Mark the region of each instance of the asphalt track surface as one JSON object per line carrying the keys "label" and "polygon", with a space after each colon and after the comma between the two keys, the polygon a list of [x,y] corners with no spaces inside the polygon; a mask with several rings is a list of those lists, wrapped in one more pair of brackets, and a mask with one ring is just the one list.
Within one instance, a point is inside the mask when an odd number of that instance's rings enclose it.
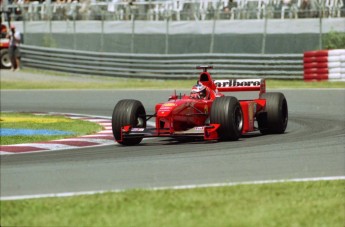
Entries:
{"label": "asphalt track surface", "polygon": [[[263,135],[256,133],[244,136],[237,142],[203,142],[181,143],[166,139],[146,139],[139,146],[131,147],[120,146],[116,144],[102,147],[23,154],[7,155],[1,156],[1,197],[73,192],[96,191],[206,184],[300,178],[345,176],[345,89],[338,90],[282,90],[287,99],[289,107],[289,121],[286,133],[281,135]],[[148,112],[152,113],[156,102],[165,101],[172,92],[160,90],[130,90],[60,91],[45,90],[35,91],[5,91],[1,90],[1,111],[35,111],[73,113],[96,115],[110,117],[114,106],[119,99],[130,98],[141,100]],[[244,94],[242,98],[247,98],[249,94]]]}

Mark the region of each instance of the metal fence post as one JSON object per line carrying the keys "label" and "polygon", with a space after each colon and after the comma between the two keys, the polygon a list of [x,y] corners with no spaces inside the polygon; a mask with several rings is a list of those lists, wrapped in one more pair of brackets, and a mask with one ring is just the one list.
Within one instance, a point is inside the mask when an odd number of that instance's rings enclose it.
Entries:
{"label": "metal fence post", "polygon": [[132,32],[131,37],[131,53],[134,53],[134,46],[135,30],[135,20],[133,12],[131,12],[131,19],[132,25],[132,29],[131,34]]}
{"label": "metal fence post", "polygon": [[23,31],[22,31],[24,36],[26,36],[26,21],[24,18],[22,22],[23,22]]}
{"label": "metal fence post", "polygon": [[265,54],[266,43],[267,31],[268,18],[267,17],[267,13],[265,10],[264,19],[264,28],[262,40],[262,47],[261,54]]}
{"label": "metal fence post", "polygon": [[74,47],[74,50],[78,49],[77,48],[77,42],[76,33],[77,35],[76,28],[76,19],[74,19],[73,22],[73,33],[74,45],[73,43]]}
{"label": "metal fence post", "polygon": [[324,0],[322,0],[322,8],[320,8],[319,19],[319,48],[320,50],[323,49],[322,33],[323,32],[322,25],[322,20],[324,12]]}
{"label": "metal fence post", "polygon": [[212,31],[210,45],[210,51],[208,52],[213,53],[214,49],[214,39],[215,33],[216,21],[216,17],[214,17]]}
{"label": "metal fence post", "polygon": [[220,8],[221,0],[219,0],[218,4],[217,2],[217,7],[216,11],[214,15],[213,22],[212,31],[210,43],[210,49],[209,53],[213,53],[214,49],[214,39],[216,26],[216,22],[219,16],[219,12]]}
{"label": "metal fence post", "polygon": [[168,15],[166,18],[166,29],[165,44],[165,54],[168,54],[169,50],[169,20],[170,22],[169,17]]}
{"label": "metal fence post", "polygon": [[103,52],[104,50],[104,21],[105,17],[103,12],[102,14],[101,27],[101,39],[100,43],[101,41],[100,45],[101,45],[100,49],[102,49],[99,51]]}

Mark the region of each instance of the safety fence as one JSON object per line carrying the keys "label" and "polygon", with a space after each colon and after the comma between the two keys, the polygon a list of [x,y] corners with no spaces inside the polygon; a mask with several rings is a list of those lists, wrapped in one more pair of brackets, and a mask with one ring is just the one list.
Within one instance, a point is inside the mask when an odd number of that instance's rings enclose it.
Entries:
{"label": "safety fence", "polygon": [[[245,53],[268,54],[297,54],[312,50],[329,48],[328,42],[333,36],[340,37],[345,33],[345,11],[343,0],[249,0],[203,0],[121,1],[114,0],[105,1],[77,0],[65,1],[32,1],[28,4],[15,4],[24,1],[13,1],[6,0],[2,2],[14,3],[10,5],[3,4],[5,11],[10,13],[3,14],[3,23],[10,18],[16,29],[24,34],[26,45],[85,51],[118,53],[145,54],[232,53],[240,54]],[[306,2],[313,5],[305,6]]]}
{"label": "safety fence", "polygon": [[278,19],[332,17],[345,17],[345,8],[343,0],[312,0],[308,1],[294,0],[286,0],[282,1],[278,0],[156,0],[152,1],[118,0],[105,1],[101,0],[96,1],[86,0],[54,1],[50,0],[44,1],[15,1],[11,4],[5,4],[13,1],[4,0],[4,8],[12,12],[12,20],[24,20],[28,21],[49,20],[157,20],[200,20],[229,19],[233,20],[250,19],[276,18]]}
{"label": "safety fence", "polygon": [[22,61],[24,66],[50,70],[81,74],[96,75],[116,77],[139,78],[174,79],[184,79],[195,78],[197,71],[195,68],[198,65],[214,65],[212,72],[214,78],[240,78],[257,77],[277,79],[303,79],[303,54],[199,54],[128,54],[97,52],[80,51],[40,47],[26,45],[22,45]]}

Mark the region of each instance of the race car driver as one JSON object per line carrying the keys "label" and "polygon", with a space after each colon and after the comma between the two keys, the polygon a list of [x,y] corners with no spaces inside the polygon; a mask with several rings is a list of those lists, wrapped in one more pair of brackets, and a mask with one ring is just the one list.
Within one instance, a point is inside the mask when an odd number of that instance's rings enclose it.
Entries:
{"label": "race car driver", "polygon": [[208,99],[209,93],[208,88],[205,86],[199,83],[199,84],[194,85],[192,88],[191,92],[190,97],[196,99]]}

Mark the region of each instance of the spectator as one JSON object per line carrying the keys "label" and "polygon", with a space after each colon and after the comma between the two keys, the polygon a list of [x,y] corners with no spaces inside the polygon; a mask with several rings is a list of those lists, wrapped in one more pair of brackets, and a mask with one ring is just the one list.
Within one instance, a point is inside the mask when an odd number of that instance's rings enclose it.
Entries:
{"label": "spectator", "polygon": [[9,48],[9,55],[12,65],[12,71],[16,70],[17,71],[21,70],[20,69],[20,49],[19,49],[21,41],[21,35],[19,31],[16,31],[16,29],[14,25],[11,25],[10,29],[10,33],[6,37],[10,39]]}
{"label": "spectator", "polygon": [[281,11],[281,19],[284,19],[286,13],[288,14],[288,18],[296,18],[298,17],[297,12],[298,10],[297,5],[295,0],[282,0],[281,3],[282,4]]}
{"label": "spectator", "polygon": [[235,15],[238,5],[237,1],[232,0],[228,0],[227,5],[226,3],[223,7],[223,18],[221,19],[234,19],[235,17]]}
{"label": "spectator", "polygon": [[53,19],[56,20],[61,20],[65,19],[65,0],[57,0],[53,5]]}
{"label": "spectator", "polygon": [[14,0],[10,9],[12,17],[11,20],[14,20],[19,21],[23,20],[22,12],[23,10],[24,0]]}
{"label": "spectator", "polygon": [[215,10],[215,9],[212,3],[213,2],[209,2],[207,3],[206,14],[206,19],[209,20],[214,19],[215,15],[216,17]]}
{"label": "spectator", "polygon": [[81,9],[80,7],[79,12],[81,15],[81,19],[84,20],[89,20],[90,18],[91,11],[90,8],[91,4],[91,0],[82,0],[80,1],[81,5]]}
{"label": "spectator", "polygon": [[302,0],[299,11],[299,18],[307,18],[311,17],[311,12],[312,6],[310,2],[310,0]]}

